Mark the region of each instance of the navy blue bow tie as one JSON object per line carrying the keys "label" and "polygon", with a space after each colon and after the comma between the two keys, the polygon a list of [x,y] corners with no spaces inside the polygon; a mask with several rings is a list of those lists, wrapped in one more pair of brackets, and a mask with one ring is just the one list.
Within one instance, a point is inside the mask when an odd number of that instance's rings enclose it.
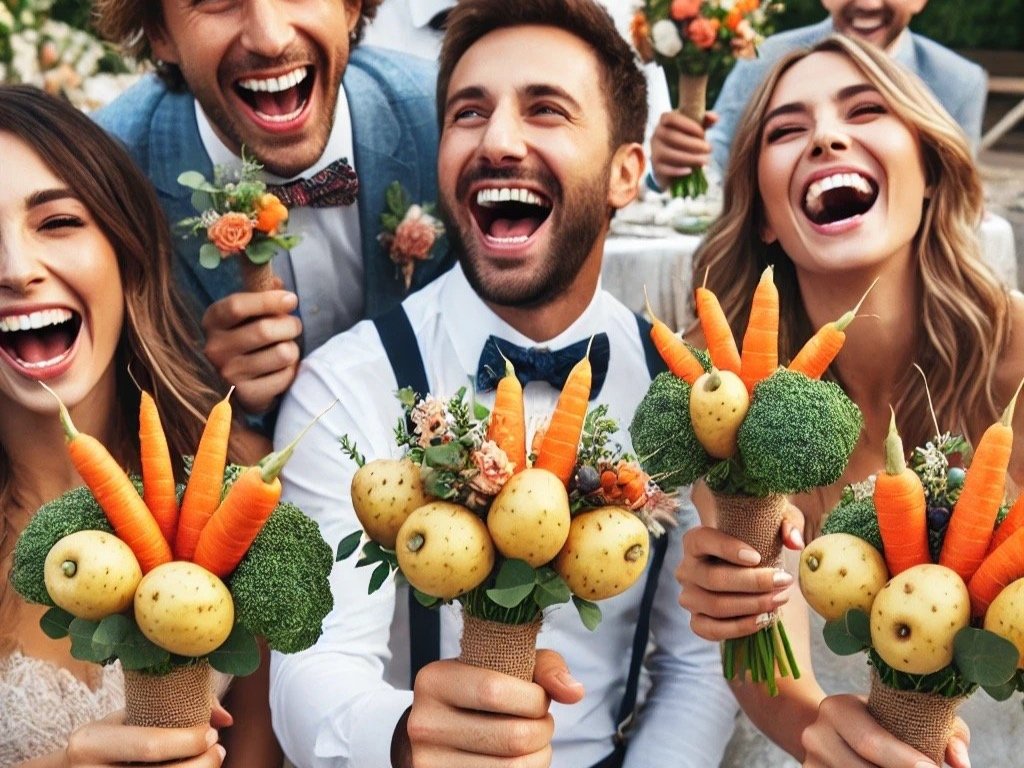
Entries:
{"label": "navy blue bow tie", "polygon": [[541,347],[524,348],[492,335],[486,341],[480,357],[476,379],[477,391],[487,391],[495,388],[505,372],[505,364],[502,354],[513,364],[518,379],[524,386],[531,381],[546,381],[559,390],[563,387],[572,367],[587,355],[588,344],[590,348],[589,357],[592,368],[592,382],[590,399],[594,399],[600,391],[606,377],[609,359],[609,341],[606,333],[599,333],[592,338],[577,342],[558,350],[552,350]]}

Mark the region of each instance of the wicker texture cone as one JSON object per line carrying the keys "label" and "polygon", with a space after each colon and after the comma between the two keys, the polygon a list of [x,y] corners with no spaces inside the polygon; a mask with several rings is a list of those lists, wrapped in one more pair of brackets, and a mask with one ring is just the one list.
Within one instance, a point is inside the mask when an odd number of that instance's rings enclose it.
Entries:
{"label": "wicker texture cone", "polygon": [[467,664],[500,672],[527,681],[532,681],[536,654],[536,639],[541,626],[541,619],[525,624],[507,624],[478,618],[463,611],[463,628],[459,661]]}
{"label": "wicker texture cone", "polygon": [[261,292],[277,288],[281,285],[279,278],[275,274],[269,261],[263,264],[254,264],[243,254],[240,258],[243,287],[246,292]]}
{"label": "wicker texture cone", "polygon": [[916,749],[941,767],[947,743],[952,734],[957,709],[967,697],[951,698],[935,694],[898,690],[885,685],[873,669],[871,680],[868,708],[873,717],[894,736]]}
{"label": "wicker texture cone", "polygon": [[[678,102],[677,111],[695,121],[698,125],[703,126],[705,120],[708,76],[706,74],[698,75],[683,73],[678,78]],[[672,197],[698,197],[707,193],[709,185],[703,168],[697,165],[687,175],[674,179],[671,184]]]}
{"label": "wicker texture cone", "polygon": [[716,503],[718,526],[720,530],[744,541],[754,548],[761,556],[761,566],[779,567],[781,563],[782,542],[780,528],[786,506],[785,496],[775,495],[764,497],[755,497],[721,494],[713,494]]}
{"label": "wicker texture cone", "polygon": [[167,674],[154,676],[130,670],[124,670],[126,724],[138,726],[178,728],[208,724],[210,720],[212,699],[210,666],[205,662],[175,668]]}

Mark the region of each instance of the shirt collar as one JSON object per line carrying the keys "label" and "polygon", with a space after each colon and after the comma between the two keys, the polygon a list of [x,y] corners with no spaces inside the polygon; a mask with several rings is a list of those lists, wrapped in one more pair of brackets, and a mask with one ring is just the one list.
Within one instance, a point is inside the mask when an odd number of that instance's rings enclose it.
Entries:
{"label": "shirt collar", "polygon": [[[318,161],[294,178],[311,176],[338,158],[346,158],[354,168],[352,127],[347,97],[343,87],[339,91],[332,129],[323,153]],[[202,143],[213,165],[222,165],[230,167],[240,167],[240,157],[228,148],[215,132],[210,121],[197,100],[194,100],[196,118]],[[282,183],[289,180],[264,172],[263,178],[270,183]]]}

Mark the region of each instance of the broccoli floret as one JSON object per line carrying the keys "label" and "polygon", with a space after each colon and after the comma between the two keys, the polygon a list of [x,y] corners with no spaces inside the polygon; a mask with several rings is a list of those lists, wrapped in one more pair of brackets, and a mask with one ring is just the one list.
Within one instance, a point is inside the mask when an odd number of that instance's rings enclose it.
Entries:
{"label": "broccoli floret", "polygon": [[105,515],[88,488],[80,487],[69,491],[39,508],[20,535],[14,550],[13,566],[10,578],[13,587],[26,601],[49,606],[55,605],[46,590],[44,578],[44,563],[49,550],[63,537],[82,530],[100,530],[106,532],[114,532]]}
{"label": "broccoli floret", "polygon": [[859,409],[835,383],[810,379],[801,373],[780,370],[755,386],[749,410],[738,432],[738,448],[748,481],[772,493],[796,493],[831,484],[840,478],[859,436],[863,420]]}
{"label": "broccoli floret", "polygon": [[876,510],[872,499],[869,497],[840,503],[829,515],[822,528],[822,534],[845,533],[862,538],[884,554],[884,548],[878,524]]}
{"label": "broccoli floret", "polygon": [[663,372],[652,381],[645,396],[638,406],[629,429],[634,449],[644,469],[663,490],[670,491],[680,486],[691,484],[708,470],[713,462],[698,440],[693,430],[689,412],[690,385],[670,372]]}
{"label": "broccoli floret", "polygon": [[281,502],[273,512],[228,581],[228,586],[234,598],[237,620],[255,634],[264,637],[271,648],[287,653],[297,652],[313,645],[322,633],[322,622],[334,605],[328,579],[333,563],[333,551],[321,536],[318,525],[292,504]]}

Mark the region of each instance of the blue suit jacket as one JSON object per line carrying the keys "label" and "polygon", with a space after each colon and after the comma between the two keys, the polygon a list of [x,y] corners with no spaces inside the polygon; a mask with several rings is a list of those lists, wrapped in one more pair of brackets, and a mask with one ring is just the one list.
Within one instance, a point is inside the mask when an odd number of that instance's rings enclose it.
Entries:
{"label": "blue suit jacket", "polygon": [[[979,143],[987,90],[987,76],[984,69],[925,37],[910,32],[893,55],[894,59],[924,82],[963,131],[974,148]],[[722,170],[726,167],[734,134],[751,95],[774,64],[789,52],[813,46],[835,32],[831,17],[819,23],[769,36],[761,46],[757,59],[739,61],[728,76],[714,105],[719,121],[708,133],[715,161]]]}
{"label": "blue suit jacket", "polygon": [[[360,179],[358,204],[364,266],[365,315],[375,317],[398,303],[406,296],[405,285],[376,236],[381,230],[380,216],[385,207],[385,190],[393,181],[400,180],[414,202],[437,200],[436,164],[438,137],[435,104],[436,68],[431,63],[380,49],[355,48],[342,79],[351,115],[355,163]],[[162,206],[171,224],[194,214],[190,190],[176,182],[179,174],[186,170],[197,170],[212,179],[213,169],[198,132],[193,96],[188,92],[170,92],[156,76],[148,76],[94,116],[99,124],[123,142],[156,189]],[[176,274],[185,291],[204,309],[212,302],[241,289],[238,260],[229,260],[213,271],[202,267],[198,261],[199,237],[175,238]],[[452,265],[444,240],[440,241],[431,260],[417,264],[412,287],[414,291]]]}

